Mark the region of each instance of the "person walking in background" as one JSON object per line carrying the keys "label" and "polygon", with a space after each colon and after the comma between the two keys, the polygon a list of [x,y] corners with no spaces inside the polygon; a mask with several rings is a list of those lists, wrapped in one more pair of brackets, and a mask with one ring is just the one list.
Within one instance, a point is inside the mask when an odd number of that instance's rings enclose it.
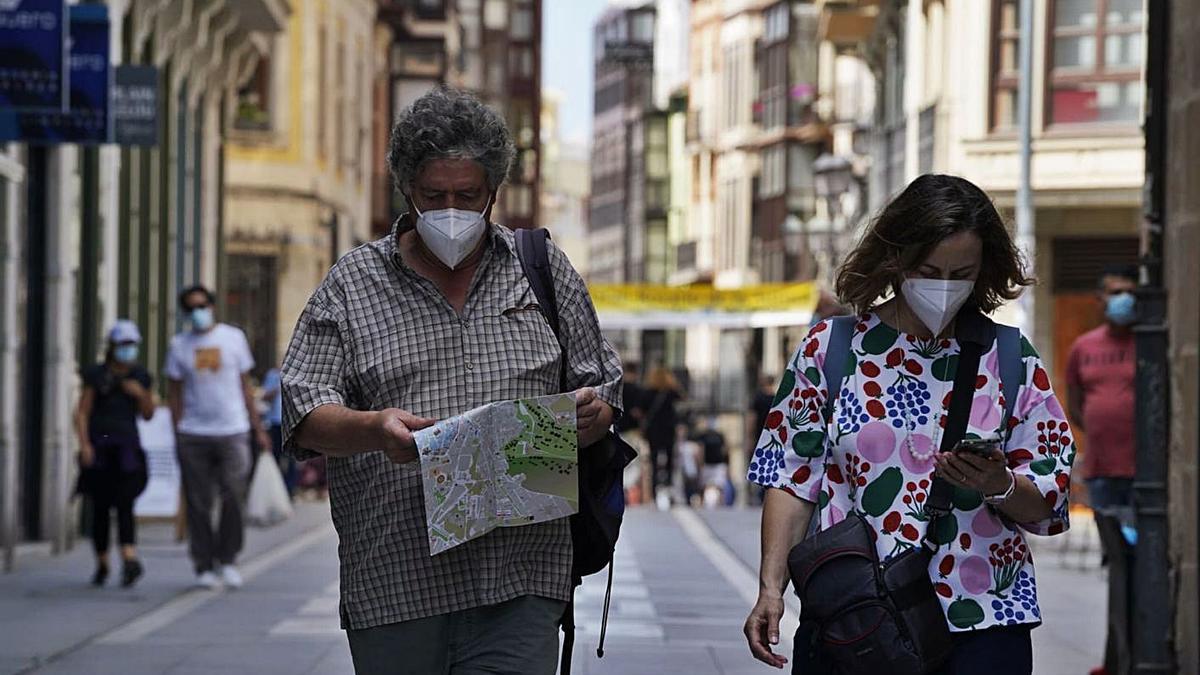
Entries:
{"label": "person walking in background", "polygon": [[679,423],[678,404],[683,398],[677,380],[669,370],[662,366],[657,366],[650,371],[643,400],[644,410],[642,433],[650,449],[651,463],[653,474],[652,488],[657,505],[662,510],[668,509],[673,501],[671,493],[674,477],[674,462],[677,432],[676,427]]}
{"label": "person walking in background", "polygon": [[690,419],[685,415],[676,426],[676,442],[677,464],[680,468],[683,496],[683,504],[689,507],[695,507],[702,494],[703,462],[703,450],[701,446],[695,439]]}
{"label": "person walking in background", "polygon": [[289,496],[295,498],[298,469],[295,460],[282,452],[282,392],[280,372],[277,368],[271,368],[264,376],[261,389],[261,399],[267,406],[267,411],[264,417],[264,421],[271,441],[271,449],[274,457],[280,467]]}
{"label": "person walking in background", "polygon": [[1132,266],[1106,268],[1099,282],[1099,301],[1104,304],[1105,323],[1079,337],[1072,346],[1067,361],[1068,408],[1073,426],[1087,433],[1081,468],[1091,506],[1096,510],[1127,509],[1132,506],[1132,483],[1135,472],[1135,343],[1132,326],[1136,317],[1134,291],[1137,285],[1137,268]]}
{"label": "person walking in background", "polygon": [[93,585],[103,586],[109,574],[108,551],[112,510],[116,510],[122,562],[121,586],[131,587],[143,573],[143,567],[137,556],[134,502],[148,483],[147,460],[139,439],[136,418],[152,419],[155,407],[151,375],[137,363],[141,338],[137,325],[127,320],[118,320],[109,331],[105,361],[83,370],[83,387],[75,415],[75,425],[80,447],[81,470],[79,491],[91,496],[93,509],[92,537],[96,556],[96,567],[92,580]]}
{"label": "person walking in background", "polygon": [[639,454],[638,458],[625,469],[624,482],[628,503],[637,504],[649,498],[653,491],[651,463],[641,432],[641,426],[645,413],[643,403],[645,392],[641,382],[639,363],[633,361],[623,362],[622,397],[625,412],[614,424],[615,431],[623,436],[627,443],[636,448]]}
{"label": "person walking in background", "polygon": [[[750,406],[746,414],[745,449],[745,457],[749,458],[754,456],[761,430],[765,427],[766,420],[774,403],[776,387],[776,381],[771,375],[760,374],[757,390],[751,400]],[[761,504],[765,488],[753,483],[748,483],[749,491],[749,501],[754,504]]]}
{"label": "person walking in background", "polygon": [[623,362],[622,397],[626,412],[613,426],[618,433],[626,433],[638,430],[640,421],[644,418],[644,412],[643,400],[645,396],[645,391],[641,383],[640,368],[637,362]]}
{"label": "person walking in background", "polygon": [[[222,581],[229,588],[240,588],[243,580],[234,563],[245,539],[243,514],[251,461],[251,430],[264,453],[272,445],[259,417],[253,388],[249,375],[255,364],[245,334],[238,328],[214,321],[215,296],[203,286],[192,286],[179,295],[180,308],[192,328],[172,338],[164,370],[168,383],[168,400],[176,433],[176,445],[185,499],[191,557],[196,571],[198,587],[213,589]],[[220,523],[214,532],[211,515],[214,491],[220,490]]]}
{"label": "person walking in background", "polygon": [[725,436],[719,431],[716,418],[711,415],[705,418],[702,429],[693,435],[693,439],[701,446],[703,461],[703,473],[702,488],[704,505],[710,508],[722,503],[730,505],[735,497],[729,474],[729,458]]}

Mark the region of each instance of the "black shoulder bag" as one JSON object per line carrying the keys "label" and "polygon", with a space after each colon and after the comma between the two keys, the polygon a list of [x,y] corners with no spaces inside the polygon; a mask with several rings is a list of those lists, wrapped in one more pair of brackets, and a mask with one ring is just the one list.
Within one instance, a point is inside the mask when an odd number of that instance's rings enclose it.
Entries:
{"label": "black shoulder bag", "polygon": [[[613,577],[612,561],[625,509],[623,474],[625,468],[637,455],[636,451],[610,429],[603,439],[579,453],[579,511],[569,519],[573,548],[572,582],[577,586],[582,583],[582,578],[608,568],[608,579],[597,656],[602,658]],[[561,330],[554,284],[548,253],[548,230],[515,230],[518,257],[541,311],[559,342],[561,350],[560,391],[567,391],[568,350]],[[561,623],[564,635],[560,667],[561,675],[569,675],[574,641],[574,601],[567,606]]]}
{"label": "black shoulder bag", "polygon": [[[935,476],[927,507],[931,517],[922,543],[883,562],[879,561],[873,528],[861,514],[852,511],[845,520],[802,541],[789,552],[788,563],[792,584],[801,600],[801,628],[797,635],[794,663],[800,669],[803,662],[816,670],[825,667],[846,675],[861,673],[891,673],[895,675],[926,675],[935,671],[947,660],[953,647],[945,616],[927,570],[938,545],[934,542],[940,520],[948,516],[952,508],[953,485]],[[957,333],[961,349],[940,451],[950,452],[965,435],[981,355],[995,337],[995,326],[985,317],[970,309],[960,314]]]}

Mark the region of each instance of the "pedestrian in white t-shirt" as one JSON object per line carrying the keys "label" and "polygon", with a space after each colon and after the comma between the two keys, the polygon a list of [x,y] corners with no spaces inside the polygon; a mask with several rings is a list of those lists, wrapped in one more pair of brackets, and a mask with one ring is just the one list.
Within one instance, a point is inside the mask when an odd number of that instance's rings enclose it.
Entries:
{"label": "pedestrian in white t-shirt", "polygon": [[[234,565],[243,543],[243,510],[250,467],[250,432],[254,432],[259,448],[269,451],[271,443],[256,412],[254,392],[248,376],[255,363],[244,333],[236,327],[214,322],[214,295],[203,286],[193,286],[180,294],[180,308],[192,328],[172,338],[164,370],[168,383],[168,398],[176,433],[176,444],[186,505],[191,557],[197,574],[197,585],[214,589],[221,580],[230,588],[241,587],[243,579]],[[214,531],[211,515],[214,490],[220,489],[220,523]]]}

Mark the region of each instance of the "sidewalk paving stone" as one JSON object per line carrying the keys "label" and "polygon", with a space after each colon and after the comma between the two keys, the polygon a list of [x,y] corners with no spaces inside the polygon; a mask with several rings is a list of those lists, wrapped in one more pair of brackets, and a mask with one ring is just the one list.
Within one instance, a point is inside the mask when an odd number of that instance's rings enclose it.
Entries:
{"label": "sidewalk paving stone", "polygon": [[[191,590],[194,576],[185,543],[175,542],[172,524],[152,523],[139,527],[139,552],[147,574],[131,589],[120,588],[114,577],[119,576],[115,550],[110,560],[115,572],[104,588],[94,588],[89,583],[95,562],[89,540],[81,539],[71,551],[55,557],[39,550],[18,555],[14,571],[0,575],[0,673],[20,672],[49,662]],[[328,504],[324,502],[310,503],[300,502],[293,517],[276,527],[265,529],[249,528],[240,562],[244,564],[277,547],[329,522]],[[158,655],[146,655],[147,660],[157,663]]]}

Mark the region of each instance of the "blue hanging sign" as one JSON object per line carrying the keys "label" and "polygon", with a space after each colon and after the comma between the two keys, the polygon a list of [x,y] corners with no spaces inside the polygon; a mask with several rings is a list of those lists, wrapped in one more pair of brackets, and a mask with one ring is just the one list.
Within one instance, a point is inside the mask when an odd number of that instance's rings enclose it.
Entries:
{"label": "blue hanging sign", "polygon": [[66,0],[0,0],[0,108],[63,110],[68,106],[68,81],[66,20]]}
{"label": "blue hanging sign", "polygon": [[70,107],[66,112],[0,111],[0,140],[13,140],[31,143],[74,143],[95,144],[108,142],[110,138],[109,100],[112,87],[112,71],[109,60],[110,34],[107,5],[73,5],[69,9],[69,25]]}

